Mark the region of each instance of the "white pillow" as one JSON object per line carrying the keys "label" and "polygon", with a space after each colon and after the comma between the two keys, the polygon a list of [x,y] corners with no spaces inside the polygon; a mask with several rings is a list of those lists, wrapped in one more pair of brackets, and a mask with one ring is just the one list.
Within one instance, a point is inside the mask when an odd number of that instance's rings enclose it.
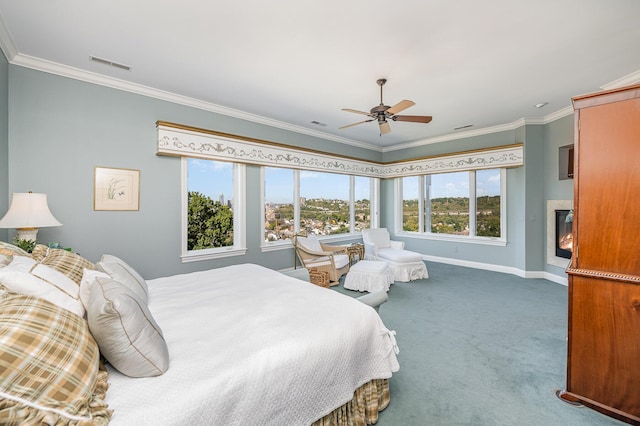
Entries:
{"label": "white pillow", "polygon": [[299,237],[298,242],[304,247],[308,250],[315,252],[323,252],[323,250],[319,240],[315,234],[311,234],[307,237]]}
{"label": "white pillow", "polygon": [[133,291],[122,284],[110,278],[95,276],[91,281],[87,281],[88,291],[87,316],[90,331],[98,344],[101,352],[111,365],[124,374],[133,377],[147,377],[161,375],[169,368],[169,355],[167,346],[160,328],[153,318],[144,300]]}
{"label": "white pillow", "polygon": [[104,254],[96,265],[97,270],[107,273],[115,280],[123,284],[132,290],[138,295],[147,303],[148,301],[148,287],[146,282],[140,274],[123,260],[113,255]]}
{"label": "white pillow", "polygon": [[79,298],[79,287],[74,281],[58,271],[45,265],[39,264],[30,258],[22,256],[15,256],[12,262],[0,270],[0,282],[13,292],[42,298],[82,317],[86,314],[84,308]]}
{"label": "white pillow", "polygon": [[83,271],[83,275],[80,284],[79,293],[79,297],[86,310],[89,304],[90,288],[94,280],[98,277],[106,279],[112,278],[106,273],[101,271],[88,269],[85,268]]}

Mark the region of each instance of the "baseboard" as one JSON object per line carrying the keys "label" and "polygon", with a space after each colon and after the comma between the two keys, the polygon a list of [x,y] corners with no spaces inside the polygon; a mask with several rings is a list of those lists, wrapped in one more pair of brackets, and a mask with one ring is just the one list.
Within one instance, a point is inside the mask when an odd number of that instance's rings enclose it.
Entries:
{"label": "baseboard", "polygon": [[545,271],[527,271],[517,268],[486,263],[475,262],[464,260],[448,258],[436,256],[423,255],[423,260],[428,261],[472,268],[510,274],[523,278],[544,279],[566,286],[568,285],[567,278],[555,275]]}
{"label": "baseboard", "polygon": [[[428,261],[472,268],[514,275],[522,278],[531,279],[545,279],[564,286],[568,286],[568,280],[566,276],[560,276],[544,271],[527,271],[517,268],[500,265],[462,260],[436,256],[423,255],[423,260]],[[295,271],[293,267],[280,269],[280,272],[290,272]]]}

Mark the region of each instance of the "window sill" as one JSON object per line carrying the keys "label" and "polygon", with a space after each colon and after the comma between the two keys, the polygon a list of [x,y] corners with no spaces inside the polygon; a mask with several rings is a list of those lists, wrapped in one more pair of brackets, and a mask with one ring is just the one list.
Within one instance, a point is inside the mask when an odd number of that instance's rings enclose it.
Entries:
{"label": "window sill", "polygon": [[248,249],[244,248],[238,249],[231,248],[227,249],[201,250],[187,252],[187,254],[181,255],[181,263],[188,263],[206,260],[237,256],[241,256],[246,254],[247,250]]}
{"label": "window sill", "polygon": [[398,237],[437,241],[446,241],[460,243],[478,244],[482,245],[501,246],[506,246],[507,242],[506,239],[489,237],[473,237],[457,235],[439,234],[408,232],[403,232],[405,231],[394,234]]}
{"label": "window sill", "polygon": [[[358,233],[338,234],[318,237],[322,243],[333,244],[338,243],[338,244],[355,240],[361,240],[362,236],[361,232],[356,232]],[[261,249],[262,253],[267,252],[279,251],[281,250],[290,249],[293,247],[292,240],[282,240],[284,241],[279,241],[267,243],[262,242]]]}

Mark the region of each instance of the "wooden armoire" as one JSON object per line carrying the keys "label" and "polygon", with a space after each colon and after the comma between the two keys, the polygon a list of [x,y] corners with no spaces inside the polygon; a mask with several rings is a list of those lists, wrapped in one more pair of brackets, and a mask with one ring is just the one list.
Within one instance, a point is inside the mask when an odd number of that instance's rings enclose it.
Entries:
{"label": "wooden armoire", "polygon": [[571,402],[578,402],[627,423],[640,425],[640,85],[628,87],[573,98],[575,116],[574,213],[573,230],[574,246],[572,259],[568,270],[568,348],[566,389],[560,394],[561,398]]}

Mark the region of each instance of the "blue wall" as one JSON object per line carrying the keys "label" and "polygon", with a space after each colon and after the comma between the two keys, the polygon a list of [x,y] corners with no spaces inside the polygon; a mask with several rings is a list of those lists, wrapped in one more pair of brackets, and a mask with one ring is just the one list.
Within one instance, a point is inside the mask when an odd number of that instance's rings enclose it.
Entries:
{"label": "blue wall", "polygon": [[[156,156],[156,120],[162,120],[308,148],[316,149],[374,161],[391,161],[517,143],[525,143],[525,166],[507,171],[508,209],[508,245],[499,247],[457,243],[456,253],[452,243],[405,239],[407,247],[428,255],[455,258],[464,261],[500,265],[522,271],[545,271],[543,233],[545,192],[555,190],[555,183],[546,177],[546,161],[553,161],[547,150],[548,137],[565,136],[565,126],[548,125],[524,126],[515,130],[382,153],[312,137],[131,93],[16,66],[8,65],[8,114],[0,112],[1,119],[8,117],[8,155],[11,167],[0,175],[0,207],[6,202],[9,193],[29,191],[48,193],[51,211],[65,226],[39,230],[39,242],[59,241],[91,260],[97,260],[104,252],[121,256],[148,278],[239,263],[252,262],[278,269],[292,267],[293,257],[292,249],[265,253],[261,252],[262,220],[257,216],[260,209],[260,175],[258,167],[247,166],[247,256],[184,264],[180,263],[180,159]],[[141,170],[140,212],[97,212],[93,210],[93,173],[96,166],[129,168]],[[393,180],[382,180],[381,185],[381,225],[393,227]],[[0,152],[7,143],[0,135]]]}

